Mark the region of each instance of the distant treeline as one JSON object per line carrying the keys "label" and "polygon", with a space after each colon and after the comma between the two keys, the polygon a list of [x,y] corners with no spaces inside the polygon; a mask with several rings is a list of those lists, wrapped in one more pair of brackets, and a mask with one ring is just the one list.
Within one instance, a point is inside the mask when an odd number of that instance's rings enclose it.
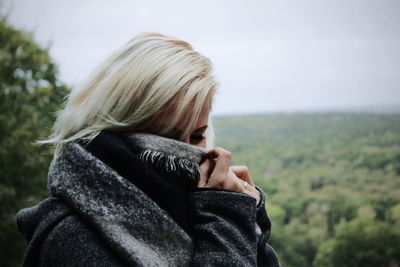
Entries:
{"label": "distant treeline", "polygon": [[267,209],[272,219],[273,225],[271,244],[276,250],[285,266],[399,266],[400,260],[400,114],[334,113],[308,114],[282,114],[224,117],[215,117],[214,122],[217,134],[217,145],[232,151],[234,164],[246,165],[250,168],[253,178],[267,193]]}

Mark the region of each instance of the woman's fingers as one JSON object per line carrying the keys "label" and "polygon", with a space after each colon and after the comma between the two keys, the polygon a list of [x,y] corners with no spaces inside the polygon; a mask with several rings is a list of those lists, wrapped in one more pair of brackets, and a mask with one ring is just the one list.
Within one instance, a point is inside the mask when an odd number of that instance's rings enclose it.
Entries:
{"label": "woman's fingers", "polygon": [[198,187],[203,187],[207,184],[209,176],[210,176],[210,169],[212,166],[211,161],[210,159],[206,159],[199,167],[200,175],[199,184],[198,182]]}
{"label": "woman's fingers", "polygon": [[250,184],[250,185],[254,186],[254,182],[252,180],[249,170],[247,166],[231,166],[230,168],[236,176]]}
{"label": "woman's fingers", "polygon": [[229,182],[228,176],[230,167],[230,162],[232,155],[230,152],[218,147],[213,150],[212,150],[208,153],[209,157],[214,158],[215,158],[215,165],[208,182],[207,186],[214,187],[214,186],[219,187],[224,187],[225,183]]}
{"label": "woman's fingers", "polygon": [[245,193],[255,198],[256,200],[257,206],[260,200],[260,192],[256,189],[254,184],[251,184],[244,180],[238,177],[237,178],[237,184],[239,184],[240,188],[239,190],[234,190],[240,192]]}
{"label": "woman's fingers", "polygon": [[230,169],[234,172],[237,177],[237,179],[241,186],[241,192],[245,193],[250,195],[256,199],[258,205],[258,203],[260,199],[260,195],[259,191],[255,188],[255,184],[253,182],[251,178],[250,172],[246,166],[231,166]]}
{"label": "woman's fingers", "polygon": [[213,150],[210,151],[209,154],[212,157],[216,158],[216,163],[214,169],[213,174],[217,175],[218,174],[225,174],[228,172],[232,155],[230,152],[224,149],[218,147]]}
{"label": "woman's fingers", "polygon": [[197,187],[209,187],[230,190],[245,193],[255,198],[259,203],[260,197],[260,193],[255,187],[248,169],[246,166],[234,166],[230,167],[230,163],[232,155],[230,152],[218,147],[208,152],[208,157],[200,166],[200,179]]}

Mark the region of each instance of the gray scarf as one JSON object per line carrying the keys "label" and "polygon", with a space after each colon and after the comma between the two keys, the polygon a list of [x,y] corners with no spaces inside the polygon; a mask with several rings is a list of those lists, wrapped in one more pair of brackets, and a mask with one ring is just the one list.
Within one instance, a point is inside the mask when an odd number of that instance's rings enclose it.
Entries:
{"label": "gray scarf", "polygon": [[[185,232],[155,203],[145,194],[134,185],[122,177],[114,170],[92,155],[79,144],[75,143],[66,143],[60,156],[51,163],[49,174],[48,186],[53,196],[63,199],[72,209],[95,227],[102,237],[124,257],[128,262],[140,263],[145,266],[184,266],[190,263],[193,247],[191,237]],[[135,147],[138,157],[155,168],[171,173],[183,174],[197,183],[199,177],[198,166],[205,154],[206,150],[177,141],[149,134],[130,134],[124,135]]]}

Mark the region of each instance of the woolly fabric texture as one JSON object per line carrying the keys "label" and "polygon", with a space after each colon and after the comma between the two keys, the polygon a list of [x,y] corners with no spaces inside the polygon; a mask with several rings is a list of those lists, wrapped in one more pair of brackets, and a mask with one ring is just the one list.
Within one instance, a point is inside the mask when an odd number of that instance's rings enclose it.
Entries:
{"label": "woolly fabric texture", "polygon": [[[194,220],[190,233],[183,228],[166,211],[145,193],[115,170],[77,143],[67,143],[64,147],[61,155],[51,163],[48,179],[48,186],[52,196],[35,207],[21,210],[17,215],[18,226],[30,242],[24,258],[24,266],[186,266],[279,266],[279,262],[274,251],[266,242],[270,234],[270,220],[265,212],[263,196],[261,206],[256,207],[254,198],[242,193],[219,190],[201,190],[187,193]],[[195,184],[199,179],[198,166],[205,156],[204,150],[184,143],[152,135],[124,133],[120,136],[126,145],[137,157],[138,161],[134,161],[132,167],[140,178],[160,176],[160,173],[169,173]],[[257,237],[255,229],[256,220],[260,223],[261,234]]]}
{"label": "woolly fabric texture", "polygon": [[[189,236],[183,232],[168,215],[156,205],[151,205],[152,201],[131,183],[120,176],[86,151],[80,146],[76,144],[68,144],[61,157],[51,164],[49,175],[49,187],[53,196],[63,199],[78,213],[88,221],[95,225],[101,235],[130,262],[141,262],[146,266],[154,265],[165,266],[169,264],[179,266],[186,262],[190,259],[192,244]],[[157,225],[157,228],[150,228],[146,225]]]}

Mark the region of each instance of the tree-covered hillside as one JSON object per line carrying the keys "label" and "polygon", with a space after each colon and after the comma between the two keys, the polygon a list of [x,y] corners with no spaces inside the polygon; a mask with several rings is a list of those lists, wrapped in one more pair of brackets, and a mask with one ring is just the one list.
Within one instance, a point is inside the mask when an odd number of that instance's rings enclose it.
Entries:
{"label": "tree-covered hillside", "polygon": [[217,137],[217,145],[230,150],[233,154],[233,164],[248,165],[255,181],[267,192],[268,210],[273,222],[273,231],[271,243],[278,253],[285,266],[400,266],[400,162],[400,114],[355,114],[329,113],[327,114],[281,114],[227,117],[217,117],[214,121]]}

